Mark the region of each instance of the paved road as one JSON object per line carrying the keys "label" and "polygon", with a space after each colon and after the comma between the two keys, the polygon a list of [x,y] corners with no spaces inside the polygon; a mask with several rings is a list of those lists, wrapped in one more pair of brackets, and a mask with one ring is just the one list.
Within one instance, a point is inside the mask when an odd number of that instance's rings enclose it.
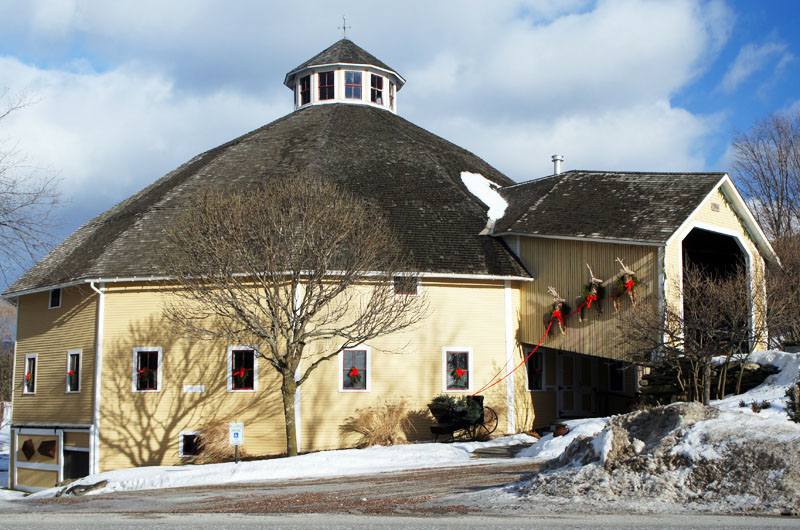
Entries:
{"label": "paved road", "polygon": [[512,510],[502,514],[481,513],[476,507],[446,500],[451,496],[503,485],[523,478],[536,470],[530,463],[496,462],[489,464],[329,479],[278,481],[197,488],[179,488],[60,499],[8,501],[0,504],[0,529],[85,528],[89,529],[234,528],[339,529],[398,528],[421,529],[525,528],[651,528],[656,530],[679,528],[800,528],[798,518],[697,515],[632,515],[564,513],[519,513]]}

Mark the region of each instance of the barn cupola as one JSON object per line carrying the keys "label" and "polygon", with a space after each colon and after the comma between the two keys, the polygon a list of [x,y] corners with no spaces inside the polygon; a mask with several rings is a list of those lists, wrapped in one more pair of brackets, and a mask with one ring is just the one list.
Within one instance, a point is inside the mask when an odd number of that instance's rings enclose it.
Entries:
{"label": "barn cupola", "polygon": [[285,77],[284,84],[294,92],[294,103],[295,109],[311,105],[338,103],[358,104],[377,107],[397,113],[397,93],[406,81],[394,70],[346,38],[340,40],[314,57],[290,71]]}

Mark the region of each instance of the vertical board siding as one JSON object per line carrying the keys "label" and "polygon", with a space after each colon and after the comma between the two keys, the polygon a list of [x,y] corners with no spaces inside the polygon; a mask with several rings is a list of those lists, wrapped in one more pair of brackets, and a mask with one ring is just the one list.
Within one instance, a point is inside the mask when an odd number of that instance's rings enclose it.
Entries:
{"label": "vertical board siding", "polygon": [[[523,237],[520,240],[520,258],[538,280],[523,285],[522,320],[520,324],[522,343],[537,344],[545,333],[544,317],[551,311],[552,297],[547,290],[550,285],[564,298],[574,311],[578,307],[583,286],[589,282],[588,263],[596,277],[603,279],[607,299],[601,301],[602,314],[598,313],[594,303],[592,308],[584,310],[584,321],[579,323],[577,314],[565,319],[566,335],[561,335],[556,322],[542,344],[551,348],[567,350],[605,358],[624,359],[631,349],[618,339],[619,316],[615,313],[611,297],[615,292],[621,266],[614,260],[619,257],[636,273],[640,281],[637,291],[637,302],[656,303],[658,295],[658,247],[649,246]],[[621,312],[635,310],[626,294],[621,299]]]}
{"label": "vertical board siding", "polygon": [[[61,308],[48,309],[49,292],[36,293],[19,297],[17,338],[12,423],[67,424],[88,424],[92,422],[95,335],[96,331],[96,307],[97,295],[87,287],[71,287],[62,289]],[[67,354],[68,350],[82,350],[80,393],[66,393]],[[28,354],[37,354],[36,394],[23,394],[23,382],[25,374],[25,359]]]}

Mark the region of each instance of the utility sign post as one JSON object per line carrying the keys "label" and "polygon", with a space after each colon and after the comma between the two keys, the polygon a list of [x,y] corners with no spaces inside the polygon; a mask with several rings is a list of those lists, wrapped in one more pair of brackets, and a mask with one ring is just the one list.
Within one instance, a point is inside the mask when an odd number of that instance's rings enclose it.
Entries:
{"label": "utility sign post", "polygon": [[243,444],[244,438],[244,422],[230,422],[229,425],[229,444],[234,446],[235,450],[235,463],[238,464],[239,454],[239,446]]}

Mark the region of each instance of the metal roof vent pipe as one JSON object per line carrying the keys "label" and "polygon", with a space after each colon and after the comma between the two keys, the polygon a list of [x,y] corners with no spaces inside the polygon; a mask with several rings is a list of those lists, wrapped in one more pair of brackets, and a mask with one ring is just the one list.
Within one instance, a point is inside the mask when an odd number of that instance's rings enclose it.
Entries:
{"label": "metal roof vent pipe", "polygon": [[552,155],[552,161],[554,165],[554,175],[559,175],[562,171],[562,163],[564,160],[564,156],[562,155]]}

